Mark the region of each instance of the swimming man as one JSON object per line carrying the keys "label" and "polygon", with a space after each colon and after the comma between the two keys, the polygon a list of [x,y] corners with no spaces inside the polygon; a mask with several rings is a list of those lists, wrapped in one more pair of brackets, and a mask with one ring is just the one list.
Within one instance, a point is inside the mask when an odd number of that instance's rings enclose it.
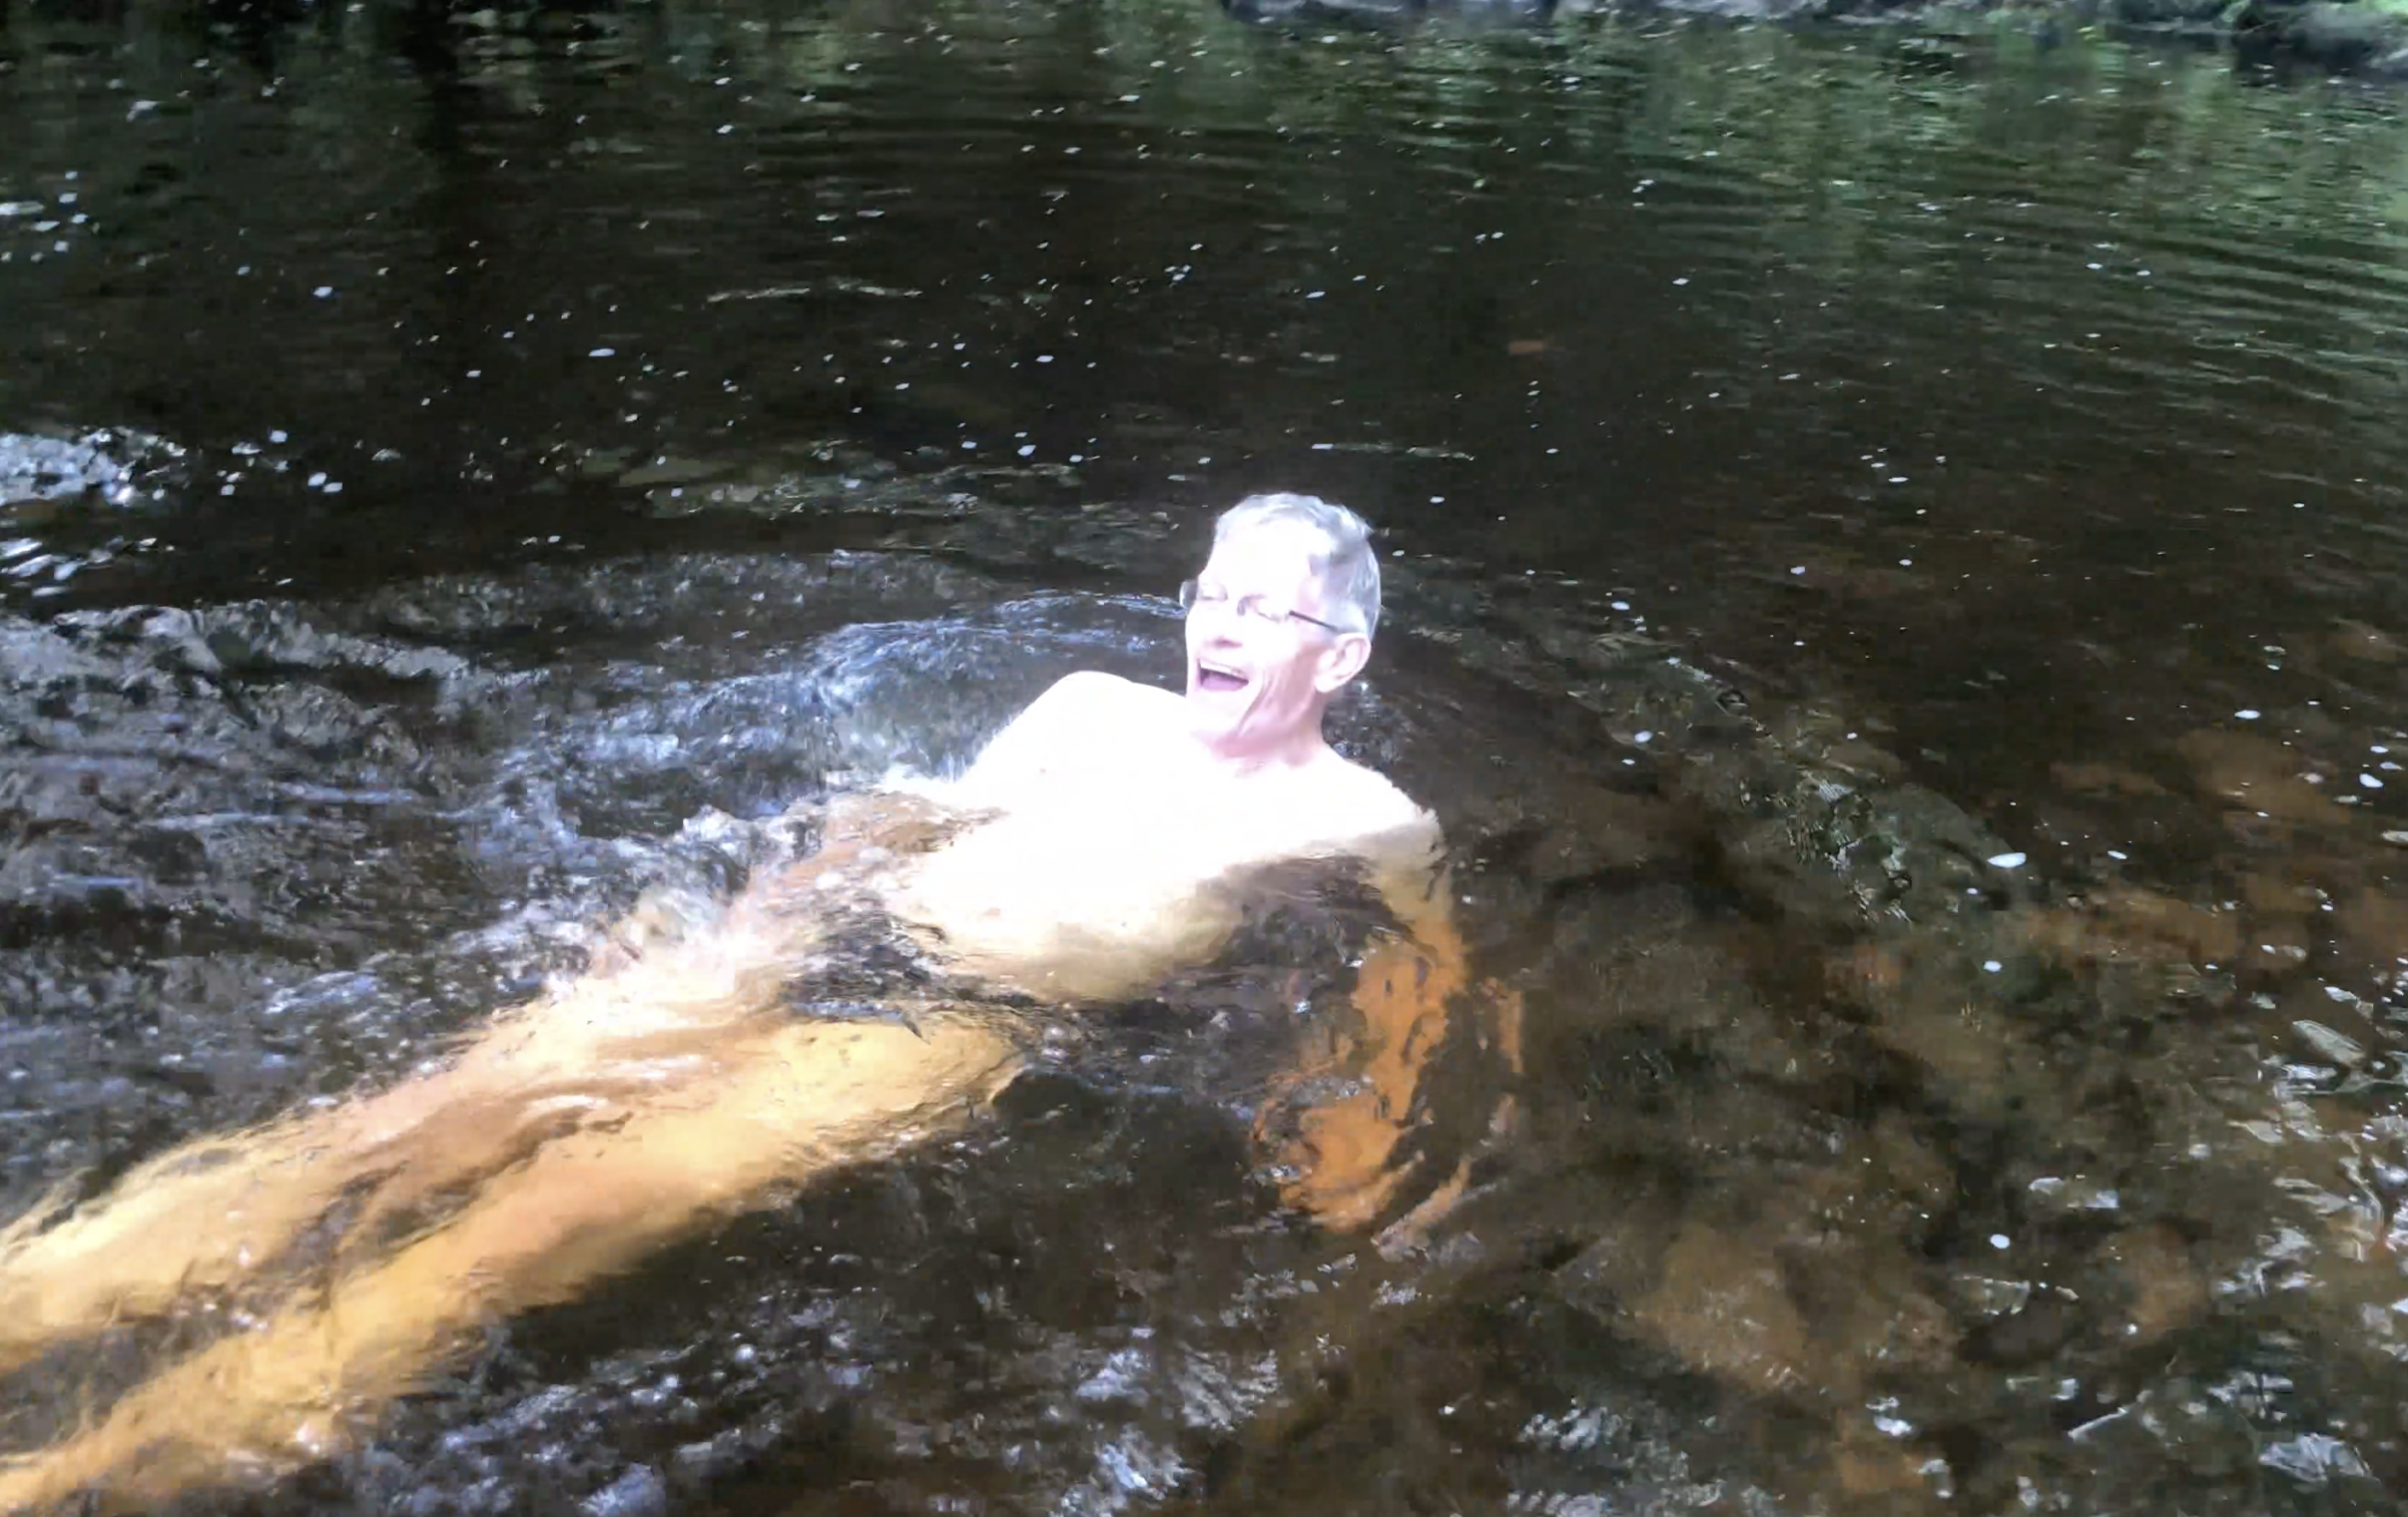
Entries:
{"label": "swimming man", "polygon": [[[355,1445],[384,1402],[418,1386],[499,1318],[569,1297],[671,1242],[835,1167],[877,1159],[958,1127],[1015,1075],[1028,999],[1064,1007],[1125,1000],[1219,953],[1238,924],[1246,872],[1290,859],[1353,860],[1403,929],[1367,953],[1354,990],[1363,1029],[1323,1052],[1352,1076],[1337,1098],[1308,1109],[1280,1157],[1287,1200],[1335,1228],[1363,1227],[1390,1214],[1401,1192],[1418,1075],[1447,1029],[1448,997],[1467,983],[1430,815],[1324,741],[1323,712],[1368,660],[1379,614],[1379,568],[1359,516],[1308,496],[1269,495],[1245,500],[1219,518],[1209,562],[1187,588],[1185,695],[1093,672],[1063,678],[994,738],[960,777],[841,798],[825,807],[817,852],[756,879],[716,924],[670,942],[629,941],[578,980],[498,1018],[440,1068],[362,1099],[167,1153],[83,1206],[39,1208],[0,1234],[0,1372],[112,1324],[212,1305],[244,1323],[140,1382],[87,1428],[0,1468],[0,1511],[45,1505],[87,1490],[111,1506],[149,1506],[193,1487],[278,1473]],[[868,911],[909,938],[941,976],[895,1019],[810,1020],[793,1014],[785,992],[830,952],[833,927]],[[1516,1059],[1511,999],[1490,997],[1486,1035]]]}

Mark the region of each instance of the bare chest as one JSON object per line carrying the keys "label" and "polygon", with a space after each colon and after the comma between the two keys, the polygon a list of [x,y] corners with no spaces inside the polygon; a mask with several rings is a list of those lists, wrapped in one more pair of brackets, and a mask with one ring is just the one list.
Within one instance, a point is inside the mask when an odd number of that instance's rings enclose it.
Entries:
{"label": "bare chest", "polygon": [[927,941],[959,971],[1047,999],[1109,999],[1139,991],[1176,968],[1208,959],[1224,944],[1238,915],[1223,883],[1245,866],[1301,852],[1293,827],[1208,794],[1129,784],[1103,784],[1026,798],[1021,807],[959,834],[942,849],[922,857],[889,888],[889,908],[923,930]]}

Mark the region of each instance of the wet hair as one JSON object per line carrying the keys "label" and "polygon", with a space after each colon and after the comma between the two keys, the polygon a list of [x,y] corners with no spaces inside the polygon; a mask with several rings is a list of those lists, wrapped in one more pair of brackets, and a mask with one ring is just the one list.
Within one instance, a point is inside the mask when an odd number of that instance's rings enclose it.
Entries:
{"label": "wet hair", "polygon": [[1370,543],[1371,526],[1359,515],[1344,506],[1310,495],[1279,492],[1247,496],[1217,517],[1213,540],[1216,547],[1239,532],[1285,522],[1300,523],[1319,534],[1326,546],[1311,556],[1311,565],[1320,585],[1325,608],[1339,612],[1332,619],[1369,637],[1375,635],[1382,603],[1377,555]]}

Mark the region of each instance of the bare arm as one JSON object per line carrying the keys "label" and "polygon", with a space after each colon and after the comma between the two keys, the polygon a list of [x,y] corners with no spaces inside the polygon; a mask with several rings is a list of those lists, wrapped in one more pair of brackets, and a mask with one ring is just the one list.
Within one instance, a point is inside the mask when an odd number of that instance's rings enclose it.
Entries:
{"label": "bare arm", "polygon": [[[1399,1162],[1399,1150],[1422,1119],[1415,1103],[1423,1076],[1447,1035],[1450,1003],[1462,991],[1473,994],[1479,1037],[1512,1076],[1521,1071],[1519,993],[1491,981],[1475,982],[1453,909],[1453,899],[1435,826],[1426,820],[1374,866],[1374,880],[1403,932],[1378,941],[1365,955],[1352,997],[1361,1021],[1360,1039],[1335,1035],[1299,1072],[1304,1077],[1342,1063],[1359,1063],[1350,1092],[1306,1111],[1287,1154],[1294,1176],[1282,1187],[1287,1199],[1333,1229],[1360,1229],[1381,1215],[1419,1162]],[[1407,1218],[1426,1220],[1451,1204],[1467,1184],[1468,1161]],[[1498,1102],[1495,1126],[1510,1122],[1513,1097],[1506,1093]]]}

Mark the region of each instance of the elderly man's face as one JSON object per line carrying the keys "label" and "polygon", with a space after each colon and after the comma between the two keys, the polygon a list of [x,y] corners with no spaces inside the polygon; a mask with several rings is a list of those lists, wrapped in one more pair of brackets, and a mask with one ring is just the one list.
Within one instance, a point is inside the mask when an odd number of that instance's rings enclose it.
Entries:
{"label": "elderly man's face", "polygon": [[1369,639],[1359,632],[1334,633],[1289,614],[1336,622],[1346,614],[1324,603],[1310,560],[1321,543],[1318,534],[1297,523],[1276,522],[1240,532],[1218,545],[1198,577],[1198,598],[1187,620],[1188,697],[1195,730],[1208,746],[1226,757],[1268,756],[1314,739],[1325,700],[1360,670],[1369,653]]}

